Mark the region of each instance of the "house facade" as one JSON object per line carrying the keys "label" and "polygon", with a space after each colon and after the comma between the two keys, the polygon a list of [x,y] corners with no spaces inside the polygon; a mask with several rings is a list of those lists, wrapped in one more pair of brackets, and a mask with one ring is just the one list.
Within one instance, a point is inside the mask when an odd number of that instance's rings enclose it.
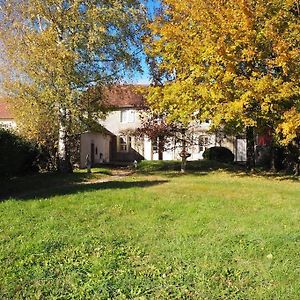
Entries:
{"label": "house facade", "polygon": [[[88,132],[81,135],[81,153],[80,166],[85,168],[87,155],[91,158],[92,164],[105,163],[131,163],[135,160],[159,160],[157,145],[146,137],[138,137],[133,133],[142,126],[142,117],[145,113],[145,100],[142,95],[135,86],[126,85],[114,87],[107,95],[107,101],[114,108],[104,120],[99,120],[105,131],[100,133]],[[231,150],[235,157],[235,161],[246,161],[246,142],[243,137],[227,136],[222,133],[210,133],[211,121],[202,123],[196,123],[192,126],[192,130],[189,134],[193,135],[193,143],[187,149],[190,154],[189,160],[199,160],[203,159],[203,154],[206,149],[215,146],[222,146]],[[181,159],[180,154],[182,150],[179,144],[174,141],[167,151],[163,151],[163,160],[177,160]]]}
{"label": "house facade", "polygon": [[103,132],[86,132],[81,135],[80,148],[80,167],[85,167],[88,156],[93,166],[99,163],[113,163],[111,162],[122,163],[132,162],[135,160],[140,160],[145,159],[145,142],[142,142],[135,137],[133,133],[135,130],[141,126],[141,113],[144,111],[145,103],[144,97],[131,86],[123,85],[125,86],[116,86],[107,92],[106,97],[107,104],[113,108],[104,120],[98,120],[104,129]]}
{"label": "house facade", "polygon": [[[137,137],[135,131],[142,126],[142,117],[146,112],[146,105],[144,98],[136,86],[128,85],[114,86],[106,95],[107,103],[113,108],[107,115],[105,119],[99,121],[103,129],[101,132],[86,132],[81,134],[80,141],[80,168],[86,167],[87,158],[91,161],[92,165],[98,165],[104,163],[131,163],[136,160],[159,160],[157,144],[146,137]],[[213,133],[209,130],[211,125],[210,121],[202,123],[197,123],[193,124],[192,131],[188,133],[193,136],[193,144],[188,146],[187,150],[191,155],[187,160],[199,160],[203,159],[203,154],[206,149],[215,146],[222,146],[231,150],[235,157],[235,161],[246,161],[246,142],[243,137],[227,136],[221,133]],[[15,129],[17,125],[12,115],[8,104],[0,99],[0,128]],[[177,160],[181,159],[180,154],[182,150],[179,143],[174,140],[173,145],[163,152],[163,160]]]}

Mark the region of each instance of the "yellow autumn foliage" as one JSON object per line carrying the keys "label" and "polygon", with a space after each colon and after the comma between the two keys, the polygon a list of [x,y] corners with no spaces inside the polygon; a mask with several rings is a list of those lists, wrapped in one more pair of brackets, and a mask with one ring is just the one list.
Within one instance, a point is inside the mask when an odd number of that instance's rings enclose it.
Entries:
{"label": "yellow autumn foliage", "polygon": [[147,42],[147,54],[158,58],[160,69],[170,75],[165,78],[165,86],[150,89],[149,101],[155,108],[168,112],[170,119],[186,121],[194,116],[193,112],[200,111],[197,117],[201,120],[208,118],[212,119],[216,125],[224,121],[235,125],[237,129],[249,126],[280,128],[289,128],[293,134],[287,134],[288,130],[281,130],[284,139],[290,139],[298,134],[284,116],[291,111],[299,112],[300,98],[300,0],[283,1],[279,0],[213,0],[209,1],[201,0],[182,1],[178,0],[163,0],[163,14],[157,17],[149,26],[152,33]]}
{"label": "yellow autumn foliage", "polygon": [[76,133],[80,133],[86,119],[91,116],[100,117],[104,115],[101,104],[101,92],[98,96],[98,103],[85,98],[86,92],[95,86],[102,87],[119,81],[125,73],[139,69],[139,58],[136,54],[141,48],[141,38],[145,16],[144,8],[139,0],[115,0],[105,1],[75,0],[71,1],[51,0],[12,0],[8,1],[0,1],[0,41],[2,53],[1,57],[5,63],[2,72],[2,87],[15,103],[17,121],[24,134],[44,142],[39,138],[44,129],[48,129],[58,148],[58,154],[61,161],[67,162],[69,140]]}

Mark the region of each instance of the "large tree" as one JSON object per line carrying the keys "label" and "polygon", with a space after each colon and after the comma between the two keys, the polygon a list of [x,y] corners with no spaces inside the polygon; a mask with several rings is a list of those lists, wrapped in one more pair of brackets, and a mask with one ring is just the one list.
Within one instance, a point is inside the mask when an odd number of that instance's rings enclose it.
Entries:
{"label": "large tree", "polygon": [[[287,126],[286,117],[292,114],[296,117],[299,112],[300,48],[300,32],[299,0],[244,0],[240,1],[232,0],[225,1],[221,0],[193,0],[189,1],[171,0],[163,0],[164,12],[150,26],[152,30],[152,35],[148,42],[150,55],[159,57],[160,68],[173,76],[172,80],[167,80],[163,87],[153,87],[150,96],[154,108],[168,110],[170,119],[177,119],[188,121],[194,118],[202,119],[207,118],[212,119],[215,125],[224,124],[230,125],[235,131],[240,131],[246,128],[248,140],[248,161],[249,167],[253,166],[254,138],[253,129],[263,127],[282,128],[281,132],[287,136],[287,132],[294,137],[298,134],[294,126]],[[161,99],[157,103],[154,99]]]}
{"label": "large tree", "polygon": [[26,127],[26,122],[31,123],[35,129],[46,117],[51,120],[51,128],[58,128],[55,137],[57,141],[59,164],[59,170],[63,172],[71,172],[70,155],[70,137],[77,125],[80,129],[83,120],[91,116],[98,117],[102,115],[101,103],[87,99],[83,95],[94,86],[101,87],[112,84],[121,78],[128,71],[139,69],[140,38],[143,31],[143,25],[145,18],[144,9],[139,0],[26,0],[22,1],[16,0],[0,0],[0,39],[6,65],[3,84],[9,95],[16,100],[16,104],[21,123]]}

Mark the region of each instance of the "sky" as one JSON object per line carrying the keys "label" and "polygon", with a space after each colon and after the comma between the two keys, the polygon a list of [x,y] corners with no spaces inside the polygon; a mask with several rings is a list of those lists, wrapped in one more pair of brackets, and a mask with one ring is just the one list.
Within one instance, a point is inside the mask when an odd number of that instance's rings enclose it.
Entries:
{"label": "sky", "polygon": [[[132,77],[128,79],[129,82],[137,84],[148,84],[150,83],[149,70],[147,64],[145,60],[145,56],[143,54],[141,64],[143,71],[143,73],[135,72]],[[145,0],[148,11],[151,16],[153,16],[155,12],[159,7],[160,5],[160,1],[158,0]]]}

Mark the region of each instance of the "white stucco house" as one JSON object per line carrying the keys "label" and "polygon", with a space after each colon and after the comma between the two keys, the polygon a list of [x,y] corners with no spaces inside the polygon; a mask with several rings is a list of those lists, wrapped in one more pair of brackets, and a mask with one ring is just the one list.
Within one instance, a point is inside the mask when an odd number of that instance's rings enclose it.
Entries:
{"label": "white stucco house", "polygon": [[[138,92],[135,86],[129,85],[120,85],[112,88],[107,94],[107,102],[114,107],[104,120],[99,120],[99,123],[105,128],[104,132],[99,133],[93,132],[86,132],[81,135],[81,143],[80,166],[85,167],[87,154],[90,157],[93,165],[104,162],[108,163],[117,162],[115,163],[132,162],[135,160],[158,160],[158,152],[156,146],[146,137],[142,138],[138,138],[132,133],[137,129],[141,127],[141,117],[145,112],[145,100],[140,92]],[[203,159],[203,154],[206,149],[215,146],[221,146],[226,147],[232,151],[235,156],[236,161],[246,161],[246,142],[244,138],[220,135],[209,132],[211,123],[207,121],[208,122],[196,124],[193,128],[193,139],[196,141],[188,150],[191,155],[188,160],[198,160]],[[173,146],[163,153],[163,160],[179,160],[182,148]]]}

